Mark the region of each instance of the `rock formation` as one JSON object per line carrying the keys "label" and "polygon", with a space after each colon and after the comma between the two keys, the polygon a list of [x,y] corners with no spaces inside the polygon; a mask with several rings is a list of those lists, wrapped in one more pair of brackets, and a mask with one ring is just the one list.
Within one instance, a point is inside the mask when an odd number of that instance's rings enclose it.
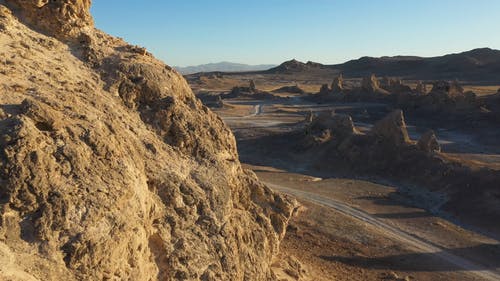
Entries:
{"label": "rock formation", "polygon": [[411,143],[410,137],[409,137],[407,129],[402,110],[396,110],[391,113],[383,119],[377,122],[371,130],[371,134],[376,136],[397,146]]}
{"label": "rock formation", "polygon": [[255,80],[250,80],[249,84],[249,88],[251,92],[256,92],[257,90],[256,85],[254,81]]}
{"label": "rock formation", "polygon": [[419,148],[424,151],[429,152],[441,152],[441,147],[434,132],[435,131],[430,130],[423,134],[419,140],[417,144],[418,148]]}
{"label": "rock formation", "polygon": [[343,76],[341,73],[339,76],[334,78],[331,88],[333,93],[341,93],[344,89],[343,80]]}
{"label": "rock formation", "polygon": [[323,112],[318,115],[313,117],[306,130],[307,137],[305,141],[305,147],[309,146],[324,143],[332,140],[336,141],[340,141],[354,134],[360,133],[355,127],[351,116],[342,114],[336,114],[333,112]]}
{"label": "rock formation", "polygon": [[331,92],[329,88],[328,84],[323,84],[320,89],[319,94],[322,95],[327,95],[331,93]]}
{"label": "rock formation", "polygon": [[82,0],[40,1],[7,0],[0,3],[0,102],[0,224],[0,280],[273,280],[270,264],[284,235],[288,219],[294,208],[289,200],[276,194],[259,182],[254,174],[243,169],[239,163],[234,136],[219,118],[197,100],[183,77],[139,47],[133,46],[94,29],[88,10],[91,2]]}
{"label": "rock formation", "polygon": [[445,81],[438,81],[434,82],[433,87],[431,91],[431,93],[444,93],[448,95],[450,97],[455,97],[463,94],[464,92],[463,88],[461,87],[457,81],[451,82],[452,83]]}
{"label": "rock formation", "polygon": [[216,107],[219,108],[224,108],[224,102],[221,97],[222,96],[218,95],[216,103]]}
{"label": "rock formation", "polygon": [[419,94],[423,95],[427,94],[427,85],[421,81],[418,81],[415,89],[415,92]]}
{"label": "rock formation", "polygon": [[5,0],[5,4],[9,7],[21,18],[29,25],[49,35],[54,36],[60,39],[76,39],[82,31],[91,30],[93,27],[93,21],[89,11],[92,0],[68,0],[64,1],[60,0],[55,1],[43,0],[29,1],[31,0]]}
{"label": "rock formation", "polygon": [[363,78],[361,86],[362,90],[369,92],[375,92],[379,90],[380,89],[380,85],[379,81],[375,75],[373,74],[371,75]]}
{"label": "rock formation", "polygon": [[412,92],[412,89],[408,86],[404,85],[401,79],[398,78],[394,78],[384,77],[381,82],[379,87],[393,94],[407,94]]}

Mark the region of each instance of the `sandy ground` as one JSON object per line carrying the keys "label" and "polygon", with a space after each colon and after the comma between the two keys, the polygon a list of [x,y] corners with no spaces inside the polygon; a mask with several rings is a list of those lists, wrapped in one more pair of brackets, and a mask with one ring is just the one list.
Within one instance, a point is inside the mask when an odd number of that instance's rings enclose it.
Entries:
{"label": "sandy ground", "polygon": [[[293,219],[282,247],[282,258],[294,257],[302,263],[310,280],[500,280],[500,243],[496,235],[484,235],[473,231],[474,227],[461,226],[448,219],[436,215],[421,208],[424,204],[427,209],[438,208],[445,198],[439,194],[375,183],[370,180],[311,176],[307,163],[286,163],[265,155],[260,163],[246,166],[256,172],[259,178],[275,190],[295,196],[304,206],[298,216]],[[352,114],[357,125],[366,131],[373,125],[369,120],[378,118],[376,112],[381,111],[380,115],[384,114],[385,104],[347,104],[318,105],[301,101],[292,95],[288,102],[278,102],[247,100],[236,100],[224,101],[230,106],[217,112],[233,130],[239,141],[239,148],[242,160],[259,158],[258,142],[246,142],[242,140],[262,137],[277,132],[292,131],[309,111],[322,111],[333,110]],[[499,147],[483,144],[472,131],[443,128],[437,132],[444,150],[449,151],[448,158],[467,159],[480,166],[498,167],[500,163]],[[409,121],[411,136],[416,139],[424,130]],[[370,118],[365,118],[366,110],[371,114]]]}
{"label": "sandy ground", "polygon": [[[259,74],[248,75],[242,74],[235,74],[222,77],[200,77],[199,80],[193,80],[189,81],[194,91],[229,91],[236,86],[248,85],[249,80],[254,80],[257,88],[266,91],[271,91],[284,86],[296,85],[305,91],[311,93],[317,93],[323,84],[331,85],[334,77],[339,74],[335,72],[329,73],[322,71],[318,73],[313,72],[299,75],[295,74],[291,75],[283,74],[267,74],[269,75]],[[463,86],[465,91],[473,91],[479,96],[490,95],[496,93],[500,87],[499,85],[475,85],[464,82]],[[345,78],[345,83],[349,85],[359,84],[362,79],[353,79]],[[404,80],[404,83],[413,88],[415,88],[417,81]],[[429,84],[429,91],[431,87]]]}

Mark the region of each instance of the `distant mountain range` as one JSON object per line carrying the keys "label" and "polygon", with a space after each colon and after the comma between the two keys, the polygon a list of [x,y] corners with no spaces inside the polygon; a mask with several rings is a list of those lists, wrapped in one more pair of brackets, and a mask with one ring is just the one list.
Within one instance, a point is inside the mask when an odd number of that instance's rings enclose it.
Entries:
{"label": "distant mountain range", "polygon": [[376,57],[364,57],[341,64],[333,65],[324,65],[319,63],[309,62],[305,63],[295,60],[288,61],[274,68],[268,70],[260,73],[275,74],[297,74],[309,72],[319,73],[323,72],[328,73],[341,73],[348,77],[355,78],[367,76],[373,73],[379,76],[388,76],[399,77],[407,79],[458,79],[463,81],[484,82],[493,82],[500,83],[500,51],[487,48],[482,48],[456,54],[452,54],[436,57],[399,56],[374,58]]}
{"label": "distant mountain range", "polygon": [[237,63],[227,62],[220,62],[218,63],[213,63],[194,66],[181,67],[175,66],[174,68],[184,75],[197,73],[202,72],[237,72],[256,71],[267,70],[276,66],[277,65],[250,65]]}

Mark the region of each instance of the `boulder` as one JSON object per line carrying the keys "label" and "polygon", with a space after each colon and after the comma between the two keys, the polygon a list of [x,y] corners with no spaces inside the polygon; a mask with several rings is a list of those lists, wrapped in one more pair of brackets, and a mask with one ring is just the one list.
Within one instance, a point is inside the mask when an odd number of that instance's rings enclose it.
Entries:
{"label": "boulder", "polygon": [[428,131],[422,135],[417,144],[417,147],[422,150],[426,152],[441,152],[441,147],[433,130]]}
{"label": "boulder", "polygon": [[410,144],[411,142],[407,129],[404,117],[402,110],[396,110],[391,113],[381,120],[376,123],[375,124],[371,131],[371,134],[391,143],[399,146],[400,145]]}

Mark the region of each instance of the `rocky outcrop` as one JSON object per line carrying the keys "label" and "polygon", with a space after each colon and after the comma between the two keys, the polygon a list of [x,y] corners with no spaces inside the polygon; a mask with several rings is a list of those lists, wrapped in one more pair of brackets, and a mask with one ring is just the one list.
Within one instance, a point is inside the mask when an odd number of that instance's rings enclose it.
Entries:
{"label": "rocky outcrop", "polygon": [[51,1],[39,7],[32,1],[12,1],[5,1],[10,8],[0,5],[0,55],[6,59],[0,61],[0,137],[0,260],[2,264],[0,279],[39,280],[273,280],[270,264],[278,249],[294,206],[291,201],[275,193],[259,182],[254,174],[243,169],[239,163],[234,136],[221,120],[197,99],[181,75],[140,48],[93,29],[88,11],[89,1]]}
{"label": "rocky outcrop", "polygon": [[306,129],[306,135],[307,137],[304,143],[306,147],[313,145],[316,145],[332,141],[340,141],[352,135],[359,133],[355,127],[352,119],[349,115],[337,114],[333,112],[323,112],[318,115],[313,117]]}
{"label": "rocky outcrop", "polygon": [[411,143],[410,137],[409,137],[405,121],[402,110],[396,110],[375,124],[371,131],[371,134],[380,138],[395,145],[403,145]]}
{"label": "rocky outcrop", "polygon": [[76,39],[80,36],[81,32],[88,31],[93,28],[93,21],[89,11],[92,0],[59,0],[55,1],[43,0],[38,0],[34,1],[28,0],[5,0],[5,4],[11,8],[22,20],[31,26],[49,35],[54,36],[59,39]]}
{"label": "rocky outcrop", "polygon": [[398,78],[394,78],[384,77],[380,83],[380,87],[385,90],[392,94],[405,94],[412,93],[412,89],[408,86],[403,84],[402,80]]}
{"label": "rocky outcrop", "polygon": [[457,81],[452,82],[442,81],[438,81],[434,82],[433,87],[431,91],[431,93],[443,93],[449,96],[450,97],[454,97],[463,95],[464,91],[464,90],[459,84]]}
{"label": "rocky outcrop", "polygon": [[343,75],[341,74],[337,77],[335,77],[332,83],[331,89],[333,93],[341,93],[344,89],[344,84]]}
{"label": "rocky outcrop", "polygon": [[216,106],[218,108],[224,108],[224,103],[220,95],[217,97]]}
{"label": "rocky outcrop", "polygon": [[369,92],[375,92],[379,90],[380,89],[380,85],[379,81],[375,75],[373,74],[369,75],[371,76],[365,77],[363,79],[361,85],[362,90]]}
{"label": "rocky outcrop", "polygon": [[434,131],[430,130],[423,134],[419,140],[417,144],[418,148],[426,152],[441,152],[441,147],[435,134]]}

